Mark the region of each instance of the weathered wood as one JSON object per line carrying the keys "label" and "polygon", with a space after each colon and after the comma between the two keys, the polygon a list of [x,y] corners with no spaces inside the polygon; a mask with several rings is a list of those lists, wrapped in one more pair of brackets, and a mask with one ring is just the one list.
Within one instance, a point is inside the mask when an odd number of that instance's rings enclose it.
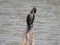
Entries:
{"label": "weathered wood", "polygon": [[[27,34],[25,31],[23,38],[23,45],[34,45],[34,31],[32,27],[31,32],[30,30]],[[26,31],[27,31],[27,30],[26,29]]]}

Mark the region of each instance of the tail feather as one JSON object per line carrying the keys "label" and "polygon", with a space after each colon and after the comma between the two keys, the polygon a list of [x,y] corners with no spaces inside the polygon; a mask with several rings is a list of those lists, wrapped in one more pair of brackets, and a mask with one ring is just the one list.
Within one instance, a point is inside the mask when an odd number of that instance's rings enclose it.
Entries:
{"label": "tail feather", "polygon": [[31,25],[27,27],[27,34],[31,29],[32,27],[33,29],[33,25]]}

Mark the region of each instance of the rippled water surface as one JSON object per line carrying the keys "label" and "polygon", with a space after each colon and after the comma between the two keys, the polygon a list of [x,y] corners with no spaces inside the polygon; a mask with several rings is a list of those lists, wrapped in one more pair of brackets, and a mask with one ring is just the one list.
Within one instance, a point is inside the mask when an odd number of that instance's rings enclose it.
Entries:
{"label": "rippled water surface", "polygon": [[34,24],[35,34],[34,32],[35,36],[34,34],[35,38],[34,36],[35,40],[35,45],[60,45],[60,0],[0,0],[0,45],[22,45],[21,41],[22,43],[22,37],[24,33],[24,32],[26,29],[26,17],[29,12],[32,8],[33,7],[35,6],[37,9],[36,17],[35,18]]}

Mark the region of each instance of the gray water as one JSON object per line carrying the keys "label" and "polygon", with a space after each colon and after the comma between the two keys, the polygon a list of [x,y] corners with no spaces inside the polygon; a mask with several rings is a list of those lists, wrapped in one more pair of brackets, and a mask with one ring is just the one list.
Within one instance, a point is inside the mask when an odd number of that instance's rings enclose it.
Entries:
{"label": "gray water", "polygon": [[60,20],[60,0],[0,0],[0,45],[22,45],[22,39],[24,32],[26,29],[26,17],[28,13],[29,15],[30,10],[35,6],[37,9],[37,11],[34,23],[34,29],[35,33],[34,31],[35,36],[34,34],[35,45],[60,45],[60,22],[59,24]]}

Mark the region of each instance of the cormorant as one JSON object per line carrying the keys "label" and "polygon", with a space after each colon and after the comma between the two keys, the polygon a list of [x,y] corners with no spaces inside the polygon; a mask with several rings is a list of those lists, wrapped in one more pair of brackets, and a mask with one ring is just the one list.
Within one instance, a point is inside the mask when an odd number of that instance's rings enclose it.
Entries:
{"label": "cormorant", "polygon": [[31,13],[27,15],[27,20],[26,18],[27,26],[27,31],[28,33],[33,26],[33,23],[35,18],[35,14],[37,10],[36,9],[34,6],[33,9],[29,12]]}

